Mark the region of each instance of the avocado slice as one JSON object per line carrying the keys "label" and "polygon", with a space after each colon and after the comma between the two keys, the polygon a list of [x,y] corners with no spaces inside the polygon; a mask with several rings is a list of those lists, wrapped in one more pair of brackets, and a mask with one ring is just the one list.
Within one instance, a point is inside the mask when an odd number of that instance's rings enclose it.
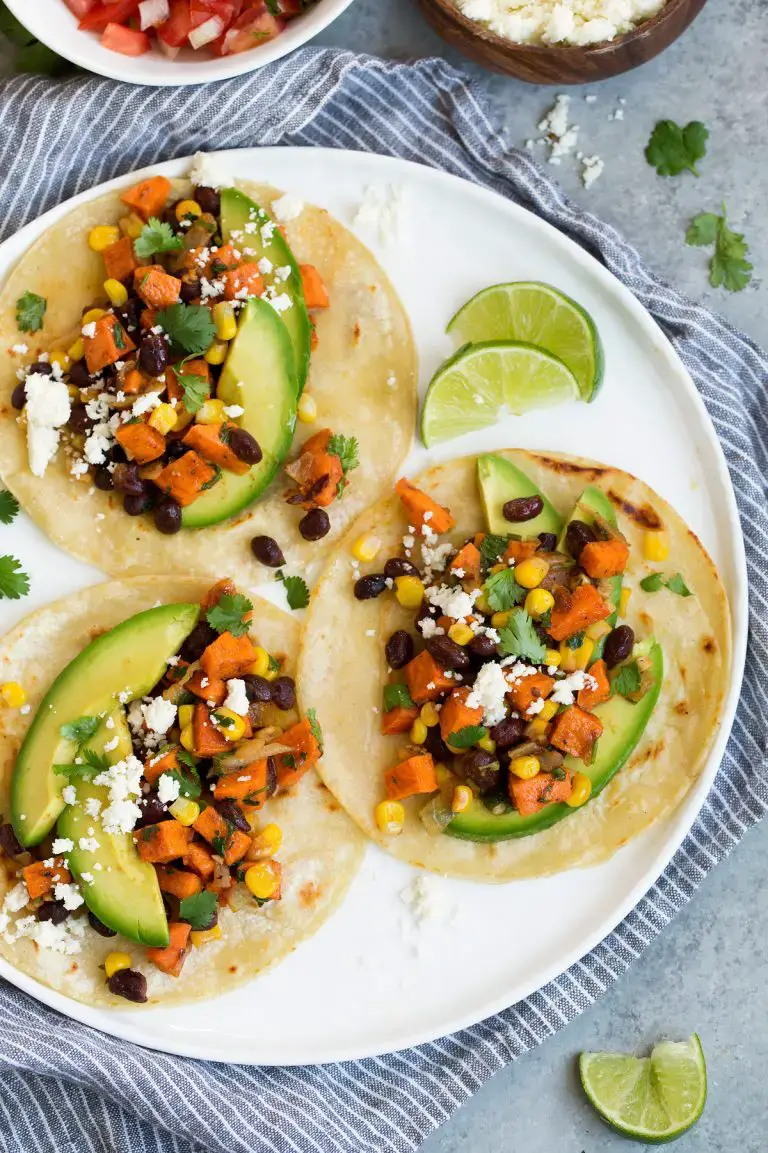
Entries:
{"label": "avocado slice", "polygon": [[16,758],[11,781],[11,818],[16,836],[24,847],[36,845],[49,833],[65,806],[61,794],[68,778],[54,772],[53,765],[71,763],[76,753],[76,743],[61,736],[60,727],[83,716],[96,716],[111,710],[120,693],[124,702],[146,695],[164,673],[168,658],[176,653],[197,622],[200,610],[197,604],[181,603],[160,606],[135,615],[92,641],[58,676],[42,701]]}
{"label": "avocado slice", "polygon": [[[657,702],[663,679],[663,655],[661,647],[654,639],[637,646],[636,655],[646,651],[650,659],[654,682],[638,703],[634,704],[617,694],[593,711],[603,724],[604,730],[597,744],[595,758],[590,766],[570,756],[565,759],[565,767],[584,773],[592,782],[591,799],[597,796],[627,761],[639,742]],[[577,811],[562,803],[551,803],[532,816],[522,818],[516,810],[494,815],[480,799],[475,799],[466,811],[453,818],[444,831],[447,835],[478,842],[492,842],[526,836],[543,831]]]}
{"label": "avocado slice", "polygon": [[[558,545],[560,551],[568,554],[565,539],[568,526],[575,518],[589,524],[593,524],[595,513],[601,517],[613,527],[618,526],[615,508],[607,496],[595,486],[588,486],[581,494],[572,513],[564,525]],[[623,585],[623,576],[620,574],[609,579],[610,592],[606,599],[614,605],[615,611],[606,620],[611,627],[616,627],[620,599]],[[603,636],[595,645],[592,654],[592,659],[596,660],[601,656],[605,640]]]}
{"label": "avocado slice", "polygon": [[217,388],[217,396],[228,405],[240,405],[245,411],[237,422],[256,439],[263,453],[262,460],[242,476],[223,469],[217,481],[191,504],[183,509],[182,524],[188,528],[198,528],[214,524],[233,516],[252,503],[271,482],[289,451],[295,426],[298,395],[291,342],[283,321],[270,304],[258,298],[250,298],[241,313],[238,330],[230,348]]}
{"label": "avocado slice", "polygon": [[[108,789],[85,779],[76,779],[71,782],[76,787],[77,803],[64,808],[58,820],[58,835],[72,840],[75,847],[67,854],[70,870],[78,881],[87,906],[102,923],[140,944],[163,947],[169,942],[168,923],[154,866],[140,859],[131,833],[109,834],[104,831],[98,819],[88,815],[84,808],[85,799],[97,797],[103,808],[108,802]],[[122,706],[111,711],[87,747],[107,757],[112,765],[132,754],[132,742]],[[99,847],[94,850],[81,849],[79,841],[92,835]],[[104,745],[112,742],[116,737],[118,741],[117,747],[104,754]],[[83,873],[92,880],[83,881]]]}
{"label": "avocado slice", "polygon": [[[535,536],[543,532],[559,535],[563,526],[562,518],[547,499],[543,492],[520,470],[504,457],[491,453],[478,456],[477,471],[480,492],[489,533],[499,535],[507,535],[517,532],[526,536]],[[534,519],[516,524],[505,519],[502,512],[503,506],[508,500],[537,495],[543,500],[543,511]]]}
{"label": "avocado slice", "polygon": [[[293,348],[298,391],[297,396],[303,392],[309,368],[311,333],[311,326],[305,303],[300,270],[291,250],[276,224],[267,240],[261,231],[262,227],[274,223],[266,212],[255,202],[235,187],[222,190],[220,213],[222,236],[227,242],[233,233],[243,233],[244,239],[239,238],[235,245],[249,249],[248,261],[268,260],[275,270],[290,268],[290,273],[285,280],[277,280],[272,272],[262,274],[267,286],[273,285],[278,294],[286,293],[293,305],[280,314],[289,334]],[[257,227],[254,231],[246,231],[246,226],[256,223]]]}

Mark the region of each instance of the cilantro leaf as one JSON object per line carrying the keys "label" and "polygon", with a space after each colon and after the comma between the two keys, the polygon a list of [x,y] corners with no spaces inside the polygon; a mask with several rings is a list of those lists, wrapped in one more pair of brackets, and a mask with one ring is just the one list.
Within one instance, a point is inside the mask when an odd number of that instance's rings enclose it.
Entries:
{"label": "cilantro leaf", "polygon": [[268,671],[277,673],[280,672],[282,666],[280,660],[272,654],[269,654],[269,660]]}
{"label": "cilantro leaf", "polygon": [[482,541],[479,549],[482,569],[486,571],[496,563],[505,552],[511,538],[510,536],[501,535],[487,534]]}
{"label": "cilantro leaf", "polygon": [[[94,749],[79,748],[79,754],[83,759],[82,763],[59,764],[54,766],[54,772],[73,778],[78,777],[88,779],[108,770],[111,764],[109,757],[103,753],[97,753]],[[93,718],[80,718],[84,720]]]}
{"label": "cilantro leaf", "polygon": [[183,247],[181,237],[177,236],[169,224],[151,216],[134,242],[134,251],[137,257],[144,259],[156,254],[179,250]]}
{"label": "cilantro leaf", "polygon": [[287,598],[289,606],[292,610],[296,610],[306,608],[309,603],[310,596],[308,587],[305,581],[299,576],[289,576],[283,578]]}
{"label": "cilantro leaf", "polygon": [[654,592],[659,590],[664,584],[662,573],[656,572],[648,575],[639,582],[642,589],[647,592]]}
{"label": "cilantro leaf", "polygon": [[182,920],[188,922],[193,930],[205,930],[211,928],[214,921],[214,917],[218,903],[217,893],[207,890],[202,891],[189,897],[182,899],[179,906],[179,915]]}
{"label": "cilantro leaf", "polygon": [[95,735],[101,725],[101,719],[97,716],[85,715],[73,721],[61,725],[59,731],[63,738],[74,742],[79,746],[83,745]]}
{"label": "cilantro leaf", "polygon": [[12,493],[6,490],[0,490],[0,523],[5,524],[10,524],[19,512],[19,505],[18,501]]}
{"label": "cilantro leaf", "polygon": [[714,250],[709,263],[709,283],[715,288],[723,286],[730,292],[742,291],[751,282],[753,265],[746,259],[749,247],[742,234],[732,231],[728,226],[725,206],[723,203],[721,216],[711,213],[703,213],[693,219],[686,232],[686,243],[699,246],[714,244]]}
{"label": "cilantro leaf", "polygon": [[183,404],[187,411],[192,415],[196,414],[204,402],[208,399],[210,388],[205,377],[194,374],[182,374],[175,372],[176,379],[183,392]]}
{"label": "cilantro leaf", "polygon": [[515,581],[513,569],[505,569],[489,576],[483,586],[483,594],[491,608],[495,612],[507,610],[522,602],[526,594],[526,590]]}
{"label": "cilantro leaf", "polygon": [[397,707],[408,708],[413,708],[414,704],[408,686],[404,683],[393,683],[384,685],[383,695],[384,697],[384,712]]}
{"label": "cilantro leaf", "polygon": [[20,331],[31,333],[39,331],[42,327],[47,305],[47,299],[27,290],[16,302],[16,322]]}
{"label": "cilantro leaf", "polygon": [[157,324],[161,326],[168,336],[174,350],[180,350],[190,356],[202,355],[208,348],[215,337],[215,326],[209,309],[201,305],[194,305],[180,302],[158,312]]}
{"label": "cilantro leaf", "polygon": [[664,120],[657,123],[652,133],[644,154],[649,164],[656,168],[658,174],[664,176],[675,176],[686,170],[690,171],[696,176],[700,175],[694,163],[706,155],[706,142],[709,136],[709,131],[701,121],[690,121],[684,128],[671,120]]}
{"label": "cilantro leaf", "polygon": [[20,562],[15,558],[9,555],[2,555],[0,559],[0,598],[16,600],[28,594],[30,585],[30,578],[21,568]]}
{"label": "cilantro leaf", "polygon": [[685,598],[693,595],[687,586],[684,579],[680,573],[676,573],[666,581],[666,588],[677,595]]}
{"label": "cilantro leaf", "polygon": [[173,780],[178,782],[179,786],[179,795],[195,800],[200,796],[202,787],[198,776],[196,770],[194,770],[194,776],[190,777],[176,769],[164,771],[163,775],[169,777]]}
{"label": "cilantro leaf", "polygon": [[241,593],[223,595],[216,604],[206,613],[206,620],[218,633],[229,632],[236,638],[245,635],[249,629],[249,622],[244,619],[247,613],[253,610],[253,603]]}
{"label": "cilantro leaf", "polygon": [[309,708],[306,715],[309,722],[311,731],[322,753],[324,746],[324,742],[322,730],[320,725],[314,708]]}
{"label": "cilantro leaf", "polygon": [[359,466],[359,447],[357,438],[349,437],[339,434],[334,434],[329,439],[326,450],[328,454],[337,456],[341,464],[343,476],[338,485],[337,494],[341,498],[346,487],[348,473]]}
{"label": "cilantro leaf", "polygon": [[648,575],[640,581],[640,587],[647,592],[654,592],[663,587],[676,594],[682,597],[687,597],[693,595],[687,586],[684,579],[680,573],[677,573],[665,580],[661,573],[657,572]]}
{"label": "cilantro leaf", "polygon": [[641,686],[641,676],[639,668],[636,661],[633,661],[620,667],[611,679],[611,684],[613,692],[625,696],[629,694],[638,692]]}
{"label": "cilantro leaf", "polygon": [[487,728],[477,725],[468,725],[450,734],[446,743],[450,746],[457,749],[466,749],[472,747],[480,740],[487,736]]}
{"label": "cilantro leaf", "polygon": [[584,631],[579,631],[568,638],[565,642],[566,645],[569,649],[574,651],[579,649],[583,645],[585,637]]}
{"label": "cilantro leaf", "polygon": [[714,213],[702,213],[692,219],[686,232],[685,241],[690,246],[707,246],[715,243],[719,227],[720,217]]}
{"label": "cilantro leaf", "polygon": [[514,608],[507,626],[500,631],[499,649],[503,655],[511,655],[535,663],[542,663],[545,658],[546,647],[536,632],[533,621],[529,614],[523,608]]}

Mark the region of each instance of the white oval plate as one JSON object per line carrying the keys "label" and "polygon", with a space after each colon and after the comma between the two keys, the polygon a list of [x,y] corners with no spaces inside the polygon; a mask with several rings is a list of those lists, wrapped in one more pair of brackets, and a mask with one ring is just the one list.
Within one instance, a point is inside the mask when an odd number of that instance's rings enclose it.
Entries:
{"label": "white oval plate", "polygon": [[[734,666],[720,731],[704,773],[672,819],[648,831],[602,866],[546,879],[492,886],[434,878],[437,915],[417,925],[400,894],[418,873],[371,846],[345,904],[325,927],[275,970],[236,992],[187,1008],[111,1011],[89,1008],[52,992],[0,962],[1,975],[59,1011],[104,1031],[153,1048],[204,1059],[263,1064],[301,1064],[360,1058],[417,1044],[465,1027],[531,994],[599,943],[628,913],[658,877],[688,832],[714,779],[731,726],[741,684],[747,633],[747,588],[744,550],[734,497],[722,452],[697,392],[669,342],[630,292],[580,247],[525,210],[457,178],[403,161],[331,150],[262,149],[219,154],[234,175],[268,181],[323,206],[349,224],[368,186],[399,188],[403,200],[402,227],[387,246],[360,231],[386,266],[411,316],[420,352],[422,389],[449,347],[443,327],[461,304],[481,288],[498,281],[542,279],[575,297],[594,316],[606,348],[606,380],[598,400],[504,420],[491,430],[454,441],[431,454],[416,445],[403,471],[415,470],[434,460],[495,447],[516,446],[581,453],[627,469],[647,481],[672,503],[709,549],[727,586],[733,615]],[[5,538],[32,577],[32,594],[22,602],[0,602],[0,627],[7,629],[30,610],[99,579],[99,573],[60,553],[22,516]],[[23,229],[0,248],[0,279],[41,231],[75,204],[133,181],[129,176],[79,196]],[[189,163],[179,159],[150,170],[178,176]]]}

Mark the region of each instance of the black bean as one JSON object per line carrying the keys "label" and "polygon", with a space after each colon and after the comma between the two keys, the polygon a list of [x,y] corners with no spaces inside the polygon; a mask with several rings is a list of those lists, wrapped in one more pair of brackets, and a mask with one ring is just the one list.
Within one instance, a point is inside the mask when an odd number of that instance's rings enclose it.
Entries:
{"label": "black bean", "polygon": [[110,977],[107,983],[110,991],[113,995],[122,997],[127,1000],[136,1003],[145,1003],[147,999],[147,984],[145,976],[141,973],[132,969],[124,969],[116,972]]}
{"label": "black bean", "polygon": [[114,488],[111,471],[104,466],[99,466],[95,469],[94,476],[94,483],[97,489],[104,491],[110,491]]}
{"label": "black bean", "polygon": [[249,702],[266,703],[271,700],[271,684],[264,677],[253,674],[245,674],[242,678],[245,685],[245,689]]}
{"label": "black bean", "polygon": [[605,640],[603,651],[603,658],[608,668],[612,668],[624,661],[631,655],[635,639],[634,631],[629,625],[620,625],[612,630]]}
{"label": "black bean", "polygon": [[445,635],[436,635],[426,640],[426,647],[431,656],[445,669],[456,670],[464,670],[470,667],[470,657],[463,647],[459,645],[449,637]]}
{"label": "black bean", "polygon": [[151,508],[153,501],[152,495],[148,486],[144,485],[141,494],[128,494],[123,497],[123,507],[125,512],[130,516],[137,516]]}
{"label": "black bean", "polygon": [[497,749],[504,749],[510,747],[520,740],[524,732],[526,723],[522,717],[509,717],[504,719],[490,729],[490,737],[496,743]]}
{"label": "black bean", "polygon": [[566,531],[566,546],[574,559],[578,561],[580,554],[586,544],[596,539],[595,533],[591,526],[580,520],[572,520],[569,524]]}
{"label": "black bean", "polygon": [[201,288],[201,280],[193,273],[185,273],[182,279],[180,293],[182,301],[189,303],[200,296]]}
{"label": "black bean", "polygon": [[156,791],[151,791],[138,802],[141,810],[141,814],[137,822],[137,827],[143,827],[161,822],[167,817],[167,807],[160,800]]}
{"label": "black bean", "polygon": [[117,463],[111,474],[113,485],[117,491],[130,495],[141,495],[144,491],[144,483],[138,472],[138,465],[134,462],[128,463]]}
{"label": "black bean", "polygon": [[161,896],[167,920],[170,922],[180,920],[179,916],[180,902],[179,898],[162,891]]}
{"label": "black bean", "polygon": [[299,531],[303,538],[309,541],[315,541],[323,538],[329,532],[331,525],[330,519],[326,511],[321,508],[315,508],[308,511],[298,524]]}
{"label": "black bean", "polygon": [[47,376],[52,375],[53,369],[51,364],[46,361],[37,361],[30,365],[27,370],[28,374],[38,374]]}
{"label": "black bean", "polygon": [[189,450],[189,446],[184,444],[182,439],[178,438],[172,438],[167,441],[166,446],[165,455],[167,459],[172,460],[177,459],[186,454]]}
{"label": "black bean", "polygon": [[71,408],[67,426],[71,431],[77,434],[85,434],[93,422],[88,415],[85,404],[74,404]]}
{"label": "black bean", "polygon": [[252,466],[258,464],[262,459],[262,450],[254,437],[244,429],[239,427],[229,429],[228,440],[229,446],[233,453],[242,461]]}
{"label": "black bean", "polygon": [[143,305],[138,297],[132,297],[127,300],[125,305],[115,311],[118,318],[125,328],[134,330],[140,327],[140,317],[143,310]]}
{"label": "black bean", "polygon": [[88,920],[92,928],[102,937],[109,938],[116,936],[116,931],[108,927],[102,922],[90,911],[88,913]]}
{"label": "black bean", "polygon": [[497,643],[490,637],[485,634],[480,634],[473,637],[467,646],[468,650],[475,656],[483,660],[488,660],[494,658],[497,654]]}
{"label": "black bean", "polygon": [[13,827],[10,823],[5,823],[0,826],[0,849],[6,856],[15,857],[23,853],[25,850],[16,837]]}
{"label": "black bean", "polygon": [[538,533],[539,547],[538,545],[540,551],[549,552],[555,551],[557,546],[557,538],[555,534],[547,532]]}
{"label": "black bean", "polygon": [[78,360],[70,365],[68,370],[69,382],[73,385],[81,389],[89,387],[91,381],[86,362],[83,360]]}
{"label": "black bean", "polygon": [[442,740],[440,729],[439,725],[428,727],[424,747],[432,756],[435,762],[449,762],[453,755]]}
{"label": "black bean", "polygon": [[194,189],[194,198],[204,213],[208,213],[214,216],[218,216],[220,209],[220,195],[218,191],[208,186],[199,186]]}
{"label": "black bean", "polygon": [[109,463],[118,464],[128,463],[128,460],[124,450],[120,444],[114,443],[107,452],[107,459]]}
{"label": "black bean", "polygon": [[414,651],[414,642],[412,637],[404,628],[394,632],[387,642],[385,652],[388,665],[393,669],[400,669],[412,659]]}
{"label": "black bean", "polygon": [[398,577],[408,575],[420,576],[419,571],[415,565],[409,560],[405,558],[394,557],[387,560],[384,569],[384,575],[388,578],[393,580]]}
{"label": "black bean", "polygon": [[363,600],[374,599],[383,593],[386,587],[386,579],[382,573],[374,573],[360,578],[355,582],[354,589],[354,595],[356,599]]}
{"label": "black bean", "polygon": [[287,711],[295,707],[296,701],[295,682],[290,676],[279,676],[271,684],[271,700],[281,711]]}
{"label": "black bean", "polygon": [[281,548],[274,538],[264,535],[252,537],[251,544],[251,550],[256,559],[266,566],[272,568],[277,568],[285,564],[285,558]]}
{"label": "black bean", "polygon": [[250,826],[243,812],[235,800],[228,798],[218,802],[216,806],[218,813],[235,828],[243,832],[250,833],[251,831]]}
{"label": "black bean", "polygon": [[150,333],[142,338],[139,350],[139,365],[148,375],[156,377],[161,375],[166,369],[168,362],[168,347],[162,334]]}
{"label": "black bean", "polygon": [[277,774],[276,761],[274,756],[267,757],[267,784],[266,795],[268,799],[273,796],[277,789]]}
{"label": "black bean", "polygon": [[510,522],[517,523],[531,520],[542,512],[544,506],[541,496],[535,494],[530,496],[515,498],[504,503],[502,511],[505,519]]}
{"label": "black bean", "polygon": [[20,382],[14,387],[11,397],[11,403],[14,408],[18,410],[23,409],[26,403],[26,392],[24,382]]}
{"label": "black bean", "polygon": [[39,907],[36,915],[38,921],[49,921],[56,925],[63,923],[69,917],[69,912],[64,905],[52,900],[45,900]]}
{"label": "black bean", "polygon": [[438,616],[439,612],[438,608],[423,598],[417,611],[416,618],[416,622],[418,623],[427,618],[434,619]]}
{"label": "black bean", "polygon": [[501,772],[500,766],[496,758],[485,750],[477,749],[466,753],[458,762],[456,767],[459,773],[464,779],[473,783],[480,793],[487,793],[498,786]]}
{"label": "black bean", "polygon": [[154,519],[156,528],[165,535],[172,535],[180,531],[182,526],[182,510],[178,502],[172,496],[163,496],[154,509]]}
{"label": "black bean", "polygon": [[198,660],[204,651],[216,638],[218,634],[214,628],[205,621],[200,621],[195,626],[181,646],[179,652],[181,659],[190,663]]}

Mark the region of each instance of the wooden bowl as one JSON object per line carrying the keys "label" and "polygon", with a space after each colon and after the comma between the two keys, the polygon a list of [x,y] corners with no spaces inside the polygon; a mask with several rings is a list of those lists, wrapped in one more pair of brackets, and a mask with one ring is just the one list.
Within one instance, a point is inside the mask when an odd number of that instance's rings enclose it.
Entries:
{"label": "wooden bowl", "polygon": [[703,8],[707,0],[669,0],[657,15],[630,32],[609,42],[588,46],[575,46],[518,44],[499,36],[467,17],[449,0],[419,0],[420,7],[429,23],[449,44],[471,59],[492,70],[510,75],[529,83],[559,85],[586,84],[610,78],[635,68],[661,53],[683,33]]}

